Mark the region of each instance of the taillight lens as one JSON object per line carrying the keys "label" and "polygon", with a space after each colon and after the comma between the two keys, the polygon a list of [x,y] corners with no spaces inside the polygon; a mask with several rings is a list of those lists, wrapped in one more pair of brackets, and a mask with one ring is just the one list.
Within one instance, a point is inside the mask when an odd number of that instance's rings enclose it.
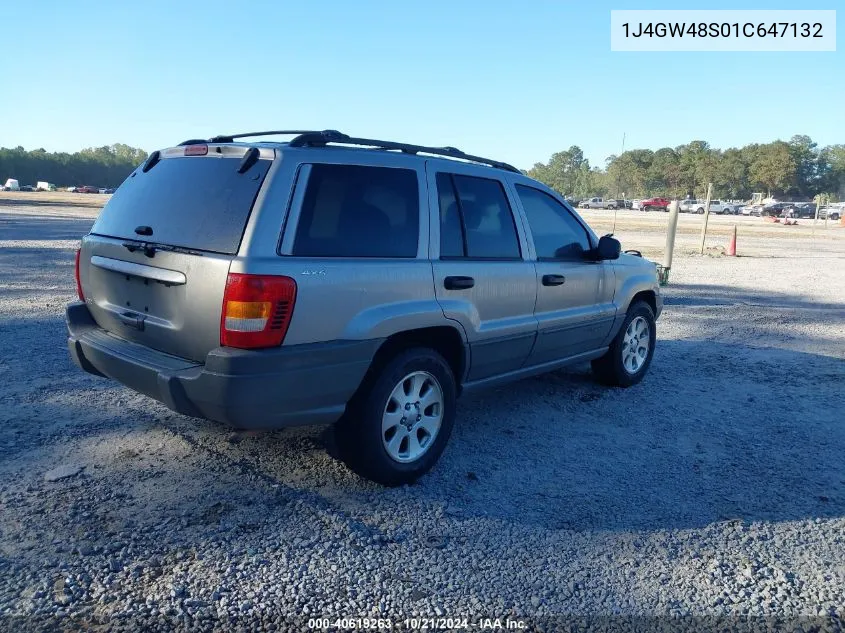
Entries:
{"label": "taillight lens", "polygon": [[204,156],[208,154],[208,145],[189,145],[185,147],[184,154],[186,156]]}
{"label": "taillight lens", "polygon": [[292,278],[280,276],[257,275],[229,273],[224,294],[220,328],[220,342],[222,346],[250,349],[279,346],[284,339],[291,319],[296,297],[296,283]]}
{"label": "taillight lens", "polygon": [[81,249],[77,249],[75,257],[75,276],[76,286],[78,297],[82,301],[86,300],[85,299],[81,284],[80,273],[80,261]]}

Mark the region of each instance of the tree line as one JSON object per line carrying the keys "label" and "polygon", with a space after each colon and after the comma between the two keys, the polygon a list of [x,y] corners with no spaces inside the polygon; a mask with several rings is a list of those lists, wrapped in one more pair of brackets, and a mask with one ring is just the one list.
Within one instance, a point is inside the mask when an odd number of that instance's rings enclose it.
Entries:
{"label": "tree line", "polygon": [[89,185],[103,187],[117,187],[146,158],[147,153],[143,150],[123,144],[84,149],[76,153],[48,152],[42,148],[28,151],[22,147],[10,148],[0,148],[0,185],[8,178],[16,178],[21,185],[29,184],[34,185],[39,181],[44,181],[61,186]]}
{"label": "tree line", "polygon": [[[780,140],[765,144],[754,144],[723,150],[712,148],[707,142],[698,140],[674,148],[666,147],[657,150],[635,149],[608,157],[605,167],[591,166],[578,146],[553,154],[548,162],[535,164],[527,173],[567,196],[578,198],[597,196],[637,198],[655,195],[704,198],[707,183],[714,183],[714,198],[749,199],[754,191],[770,195],[786,195],[811,199],[817,194],[826,193],[836,200],[845,199],[845,144],[820,147],[806,135],[795,135],[787,142]],[[22,185],[45,181],[61,186],[86,184],[103,187],[116,187],[148,156],[144,150],[123,144],[115,144],[71,153],[53,153],[40,149],[28,151],[21,147],[0,149],[0,182],[15,177]]]}
{"label": "tree line", "polygon": [[580,198],[596,196],[638,198],[660,195],[677,198],[705,198],[707,184],[713,182],[713,198],[750,199],[753,192],[811,199],[818,194],[827,193],[835,200],[845,198],[845,144],[820,147],[806,135],[795,135],[788,142],[780,140],[764,144],[750,144],[743,147],[723,150],[712,148],[707,142],[698,140],[672,148],[666,147],[657,150],[635,149],[608,157],[604,169],[591,165],[577,145],[553,154],[548,162],[535,164],[527,173],[566,196]]}

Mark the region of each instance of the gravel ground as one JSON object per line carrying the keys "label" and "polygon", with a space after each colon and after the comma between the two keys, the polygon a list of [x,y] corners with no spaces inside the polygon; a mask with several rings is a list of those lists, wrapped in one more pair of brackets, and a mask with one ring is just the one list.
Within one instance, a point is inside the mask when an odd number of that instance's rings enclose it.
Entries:
{"label": "gravel ground", "polygon": [[[627,391],[599,387],[584,368],[558,372],[461,399],[454,435],[437,469],[413,486],[388,490],[360,479],[333,457],[329,429],[301,429],[269,434],[234,433],[214,424],[177,415],[144,396],[75,369],[66,353],[63,308],[74,296],[72,249],[96,213],[97,197],[66,196],[37,199],[38,204],[0,197],[0,566],[0,628],[90,627],[94,630],[257,629],[305,630],[305,617],[403,617],[521,618],[554,631],[565,616],[845,616],[845,404],[845,229],[827,228],[820,248],[811,247],[816,237],[773,237],[779,247],[756,257],[677,256],[661,321],[655,360],[645,381]],[[619,226],[626,248],[662,242],[658,229]]]}

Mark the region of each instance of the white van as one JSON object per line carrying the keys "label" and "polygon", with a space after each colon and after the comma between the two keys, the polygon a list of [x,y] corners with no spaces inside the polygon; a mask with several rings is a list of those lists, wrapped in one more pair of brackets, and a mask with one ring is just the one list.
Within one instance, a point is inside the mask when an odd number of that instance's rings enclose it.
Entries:
{"label": "white van", "polygon": [[9,191],[19,191],[20,189],[19,183],[17,179],[8,178],[4,186],[4,190]]}

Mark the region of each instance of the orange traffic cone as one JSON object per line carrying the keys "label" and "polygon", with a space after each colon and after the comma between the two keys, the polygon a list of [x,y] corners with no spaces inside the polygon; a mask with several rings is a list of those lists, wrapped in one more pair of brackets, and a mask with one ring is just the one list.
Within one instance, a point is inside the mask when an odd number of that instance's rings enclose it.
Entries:
{"label": "orange traffic cone", "polygon": [[733,230],[732,237],[729,243],[727,251],[727,256],[736,256],[736,250],[737,228],[734,224]]}

